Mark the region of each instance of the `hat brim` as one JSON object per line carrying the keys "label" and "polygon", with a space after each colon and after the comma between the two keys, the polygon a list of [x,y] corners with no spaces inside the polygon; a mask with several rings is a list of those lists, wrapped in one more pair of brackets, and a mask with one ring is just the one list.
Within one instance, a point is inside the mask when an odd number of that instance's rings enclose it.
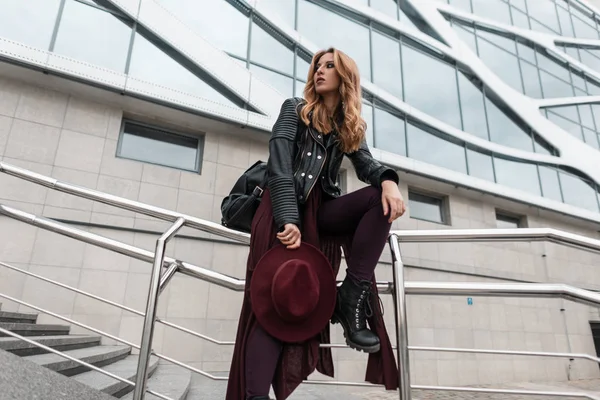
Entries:
{"label": "hat brim", "polygon": [[[313,337],[324,329],[328,323],[334,311],[336,299],[336,282],[332,267],[329,261],[322,252],[315,247],[307,243],[302,243],[299,249],[289,250],[284,245],[279,245],[269,250],[260,260],[256,266],[251,280],[250,289],[251,302],[254,313],[258,321],[265,331],[274,337],[284,342],[291,343],[297,343],[302,342]],[[297,322],[291,322],[282,320],[275,309],[271,295],[271,289],[274,276],[281,264],[293,259],[301,259],[311,265],[319,280],[319,298],[316,306],[312,313],[304,320]],[[300,297],[297,301],[303,301]]]}

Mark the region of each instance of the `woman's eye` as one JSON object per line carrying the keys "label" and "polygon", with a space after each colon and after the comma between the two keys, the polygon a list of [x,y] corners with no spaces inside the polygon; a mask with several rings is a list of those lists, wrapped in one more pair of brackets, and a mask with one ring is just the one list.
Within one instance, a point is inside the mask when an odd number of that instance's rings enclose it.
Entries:
{"label": "woman's eye", "polygon": [[334,64],[332,63],[330,63],[328,64],[327,65],[328,68],[333,68],[334,66]]}

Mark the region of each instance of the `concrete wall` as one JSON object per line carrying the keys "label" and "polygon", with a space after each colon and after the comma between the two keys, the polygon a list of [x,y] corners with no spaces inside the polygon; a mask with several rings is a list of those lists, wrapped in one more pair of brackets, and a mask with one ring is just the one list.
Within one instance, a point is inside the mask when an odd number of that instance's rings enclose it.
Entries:
{"label": "concrete wall", "polygon": [[[114,153],[123,116],[149,121],[158,119],[151,112],[135,116],[131,111],[79,97],[0,78],[0,160],[72,183],[219,222],[219,204],[241,172],[256,159],[268,157],[264,138],[203,132],[203,125],[184,124],[176,118],[154,122],[206,136],[201,175],[117,158]],[[410,297],[408,304],[410,345],[421,346],[465,347],[595,353],[588,321],[599,318],[593,309],[558,300],[478,298],[469,306],[466,298]],[[406,244],[402,246],[408,280],[459,281],[503,281],[562,282],[593,289],[600,289],[599,256],[546,243],[511,244]],[[150,265],[0,216],[0,261],[90,292],[143,312],[147,292]],[[76,227],[153,251],[155,239],[168,225],[155,219],[60,193],[0,173],[0,202],[28,212],[68,221]],[[600,377],[599,368],[591,362],[502,356],[489,356],[412,352],[412,373],[416,384],[480,384],[532,380],[560,380]],[[495,207],[526,215],[529,227],[549,226],[598,238],[598,228],[547,212],[403,175],[400,189],[407,199],[409,185],[448,195],[451,227],[409,218],[411,212],[393,225],[395,229],[495,228]],[[159,316],[173,322],[221,340],[234,340],[242,295],[186,277],[176,276],[160,299]],[[136,343],[140,338],[141,319],[131,314],[12,271],[0,266],[0,292],[61,314]],[[248,250],[245,246],[217,241],[207,235],[187,229],[169,245],[167,255],[242,278]],[[216,346],[158,324],[154,344],[155,350],[210,371],[228,371],[232,348]],[[351,350],[334,350],[339,380],[360,380],[364,375],[366,356]],[[379,280],[391,280],[390,254],[386,248],[377,271]],[[383,296],[388,327],[393,338],[394,310],[390,296]],[[349,191],[362,187],[350,169],[347,182]],[[2,299],[6,310],[22,310],[26,308]],[[334,327],[335,342],[343,341],[339,327]],[[53,318],[41,315],[40,322],[55,322]],[[72,332],[84,332],[75,326]]]}

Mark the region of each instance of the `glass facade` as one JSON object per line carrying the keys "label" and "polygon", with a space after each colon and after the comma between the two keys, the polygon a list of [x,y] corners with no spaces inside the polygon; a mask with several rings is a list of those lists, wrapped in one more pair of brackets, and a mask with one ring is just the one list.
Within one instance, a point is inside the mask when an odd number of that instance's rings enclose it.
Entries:
{"label": "glass facade", "polygon": [[437,0],[478,16],[488,18],[500,23],[536,31],[570,37],[596,39],[600,38],[600,28],[599,17],[586,7],[578,2],[562,0]]}
{"label": "glass facade", "polygon": [[[559,152],[534,131],[466,67],[445,56],[439,51],[335,1],[325,0],[261,0],[260,4],[309,41],[322,48],[339,47],[356,60],[363,78],[427,116],[469,135],[459,141],[452,135],[425,122],[430,119],[407,115],[366,90],[363,94],[363,115],[368,125],[368,141],[374,147],[463,174],[594,211],[599,212],[598,186],[576,171],[565,170],[555,165],[544,165],[495,153],[470,143],[468,136],[527,152],[559,156]],[[0,23],[0,36],[59,54],[165,88],[230,106],[250,107],[231,90],[207,78],[207,74],[153,34],[102,0],[27,0],[4,0]],[[223,51],[285,97],[302,96],[311,57],[304,48],[282,34],[272,22],[264,19],[242,0],[155,0],[200,36]],[[600,95],[600,82],[546,49],[504,32],[457,19],[448,14],[446,18],[455,31],[499,78],[517,90],[532,98],[547,98]],[[448,0],[452,6],[503,23],[555,34],[585,38],[599,38],[597,17],[574,1],[554,0]],[[543,109],[542,114],[560,127],[596,149],[600,148],[600,104]],[[416,26],[403,11],[403,3],[392,0],[359,0],[359,4],[370,7],[406,25]],[[566,52],[591,68],[600,69],[600,50],[578,48],[558,43],[557,52]],[[24,16],[34,24],[14,24]],[[223,29],[224,23],[236,29]],[[126,139],[134,143],[135,134]]]}

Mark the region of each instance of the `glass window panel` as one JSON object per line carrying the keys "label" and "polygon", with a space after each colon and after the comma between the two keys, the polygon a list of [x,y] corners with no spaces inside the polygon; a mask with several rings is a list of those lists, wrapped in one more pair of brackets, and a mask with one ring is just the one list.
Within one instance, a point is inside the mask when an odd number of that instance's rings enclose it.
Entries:
{"label": "glass window panel", "polygon": [[537,62],[536,57],[534,49],[530,46],[528,44],[517,41],[517,45],[518,53],[519,57],[523,58],[523,59],[528,61],[536,66]]}
{"label": "glass window panel", "polygon": [[582,125],[591,129],[595,129],[594,119],[593,116],[591,107],[588,103],[583,105],[578,105],[579,115]]}
{"label": "glass window panel", "polygon": [[125,72],[125,68],[131,39],[131,28],[121,20],[109,13],[73,0],[68,0],[65,5],[54,49],[56,53],[68,56],[86,62],[120,72]]}
{"label": "glass window panel", "polygon": [[253,23],[252,28],[251,40],[250,59],[255,62],[285,73],[293,75],[293,68],[294,54],[292,50],[288,48],[255,23]]}
{"label": "glass window panel", "polygon": [[[373,106],[369,104],[362,103],[362,110],[361,114],[367,125],[366,135],[367,143],[370,147],[374,147],[374,128],[373,117],[374,119],[373,110]],[[402,123],[403,125],[403,120]]]}
{"label": "glass window panel", "polygon": [[569,55],[574,58],[581,61],[582,60],[579,49],[572,47],[566,47],[564,51]]}
{"label": "glass window panel", "polygon": [[[461,129],[461,122],[458,95],[456,73],[454,66],[444,63],[408,46],[404,45],[402,49],[403,76],[405,101],[414,107],[432,116],[457,128]],[[437,101],[431,101],[434,94]]]}
{"label": "glass window panel", "polygon": [[400,46],[399,42],[395,40],[382,35],[374,31],[372,35],[373,57],[373,81],[382,88],[401,99],[403,98],[402,93],[402,79],[400,53]]}
{"label": "glass window panel", "polygon": [[537,153],[543,154],[552,155],[556,154],[555,150],[552,147],[552,146],[539,137],[534,137],[534,151]]}
{"label": "glass window panel", "polygon": [[550,109],[548,109],[549,111],[557,114],[573,121],[577,123],[579,123],[579,115],[578,111],[577,106],[573,105],[571,106],[566,106],[554,107]]}
{"label": "glass window panel", "polygon": [[310,63],[306,62],[304,59],[297,55],[296,58],[296,77],[305,80],[307,79],[309,70],[310,68]]}
{"label": "glass window panel", "polygon": [[526,11],[526,0],[509,0],[511,5],[514,7],[516,7],[523,11]]}
{"label": "glass window panel", "polygon": [[415,159],[462,173],[467,173],[465,151],[464,147],[443,139],[416,126],[411,123],[407,123],[408,147],[408,156]]}
{"label": "glass window panel", "polygon": [[60,0],[10,0],[2,2],[2,6],[0,14],[0,36],[15,41],[44,50],[49,50],[50,43],[57,17]]}
{"label": "glass window panel", "polygon": [[368,28],[337,14],[323,8],[306,0],[299,0],[298,9],[298,31],[323,49],[333,46],[338,48],[346,53],[355,60],[359,67],[361,76],[369,80],[371,79],[370,58],[370,41]]}
{"label": "glass window panel", "polygon": [[408,206],[409,212],[411,218],[420,219],[433,222],[444,223],[443,200],[438,198],[427,196],[409,191],[409,202]]}
{"label": "glass window panel", "polygon": [[525,87],[525,94],[531,97],[536,98],[541,98],[543,97],[541,85],[539,77],[539,70],[534,66],[522,60],[521,59],[520,63],[523,80],[523,83]]}
{"label": "glass window panel", "polygon": [[558,16],[562,33],[561,31],[562,36],[574,37],[575,35],[569,12],[561,7],[557,7]]}
{"label": "glass window panel", "polygon": [[557,60],[553,57],[546,53],[546,51],[538,47],[536,52],[537,54],[538,66],[543,69],[564,80],[570,83],[570,73],[568,68],[564,62]]}
{"label": "glass window panel", "polygon": [[260,0],[260,7],[271,11],[276,14],[291,28],[295,28],[295,0]]}
{"label": "glass window panel", "polygon": [[600,58],[599,58],[591,52],[588,50],[581,49],[579,50],[580,58],[581,62],[587,66],[597,71],[600,71]]}
{"label": "glass window panel", "polygon": [[[247,54],[249,23],[249,19],[225,0],[204,0],[200,1],[180,0],[156,0],[175,15],[189,27],[213,45],[225,51],[241,57],[246,58]],[[226,20],[227,27],[223,27]],[[232,30],[228,27],[236,27]]]}
{"label": "glass window panel", "polygon": [[467,148],[467,157],[469,169],[469,175],[475,177],[487,180],[493,182],[495,182],[492,157],[488,155],[472,150]]}
{"label": "glass window panel", "polygon": [[467,78],[464,74],[459,72],[458,77],[460,97],[464,131],[487,140],[489,139],[486,116],[484,102],[484,97],[479,85],[477,86]]}
{"label": "glass window panel", "polygon": [[580,140],[583,140],[582,133],[582,129],[579,124],[563,118],[549,111],[548,114],[548,119],[566,131]]}
{"label": "glass window panel", "polygon": [[511,17],[509,8],[508,4],[500,0],[472,0],[473,8],[473,13],[478,16],[483,17],[489,18],[509,25],[511,24]]}
{"label": "glass window panel", "polygon": [[515,89],[521,92],[523,91],[519,66],[518,58],[514,55],[505,51],[483,39],[478,39],[479,56],[490,69],[495,73],[506,83]]}
{"label": "glass window panel", "polygon": [[531,28],[532,30],[544,33],[555,34],[559,34],[559,33],[558,29],[555,30],[548,27],[544,24],[540,23],[540,22],[533,18],[530,18],[530,22]]}
{"label": "glass window panel", "polygon": [[528,12],[530,16],[546,26],[552,30],[558,33],[560,32],[560,29],[555,5],[553,0],[527,0]]}
{"label": "glass window panel", "polygon": [[449,4],[460,9],[464,10],[468,12],[472,12],[471,4],[470,0],[449,0]]}
{"label": "glass window panel", "polygon": [[598,39],[598,34],[597,30],[593,27],[584,22],[580,19],[572,15],[572,21],[574,28],[576,37],[581,38]]}
{"label": "glass window panel", "polygon": [[571,76],[572,84],[577,88],[579,88],[584,91],[587,91],[585,79],[576,72],[577,71],[572,70],[571,72]]}
{"label": "glass window panel", "polygon": [[524,13],[520,11],[513,7],[511,11],[513,23],[513,25],[517,27],[526,29],[530,29],[530,24],[529,17]]}
{"label": "glass window panel", "polygon": [[498,158],[494,156],[494,161],[496,173],[497,183],[520,190],[536,195],[541,195],[538,174],[536,165]]}
{"label": "glass window panel", "polygon": [[375,146],[380,149],[392,152],[397,154],[406,156],[406,142],[404,118],[399,117],[378,108],[375,108]]}
{"label": "glass window panel", "polygon": [[597,131],[600,132],[600,104],[591,104],[592,109],[594,118],[595,120],[595,126],[597,127]]}
{"label": "glass window panel", "polygon": [[181,65],[138,33],[136,32],[129,71],[131,77],[162,86],[175,90],[216,101],[227,105],[236,106],[232,102],[216,90],[207,84],[194,74]]}
{"label": "glass window panel", "polygon": [[542,82],[542,86],[545,98],[570,97],[574,95],[573,87],[569,83],[565,82],[558,78],[540,69],[540,77]]}
{"label": "glass window panel", "polygon": [[562,202],[563,201],[559,181],[558,171],[554,168],[549,167],[545,166],[538,166],[541,181],[542,185],[543,196],[550,199]]}
{"label": "glass window panel", "polygon": [[589,183],[576,176],[568,174],[560,170],[560,179],[565,203],[578,207],[584,208],[593,211],[598,212],[598,204],[596,194],[596,189]]}
{"label": "glass window panel", "polygon": [[[491,141],[499,144],[528,151],[532,151],[533,149],[532,137],[527,133],[514,121],[510,118],[493,102],[488,98],[486,98],[486,105],[488,120],[488,124],[490,132],[490,137]],[[511,113],[508,109],[505,111]]]}
{"label": "glass window panel", "polygon": [[477,50],[477,46],[474,30],[470,27],[454,22],[452,23],[453,27],[455,31],[463,42],[465,42],[476,54]]}
{"label": "glass window panel", "polygon": [[600,145],[598,142],[598,137],[595,131],[585,128],[583,128],[584,137],[585,139],[585,143],[596,149],[600,149]]}
{"label": "glass window panel", "polygon": [[284,96],[289,97],[293,95],[294,85],[294,80],[288,77],[273,71],[251,64],[250,67],[250,71],[255,74],[260,78],[273,87],[280,93]]}
{"label": "glass window panel", "polygon": [[295,81],[295,93],[294,95],[298,97],[304,97],[304,89],[306,85],[306,83],[302,81],[296,80]]}
{"label": "glass window panel", "polygon": [[508,51],[513,54],[517,54],[515,40],[510,38],[478,28],[477,29],[477,37],[483,38],[492,43]]}
{"label": "glass window panel", "polygon": [[519,218],[511,216],[504,215],[497,213],[496,214],[496,227],[499,229],[516,229],[520,228],[521,224],[521,222]]}
{"label": "glass window panel", "polygon": [[199,171],[199,140],[196,138],[177,135],[135,124],[126,123],[123,134],[121,136],[118,149],[118,156],[135,160],[187,170],[194,171]]}
{"label": "glass window panel", "polygon": [[600,87],[598,83],[591,78],[587,76],[586,75],[587,90],[590,95],[599,95],[600,93]]}
{"label": "glass window panel", "polygon": [[370,0],[370,7],[382,12],[391,18],[398,19],[398,6],[395,0]]}

